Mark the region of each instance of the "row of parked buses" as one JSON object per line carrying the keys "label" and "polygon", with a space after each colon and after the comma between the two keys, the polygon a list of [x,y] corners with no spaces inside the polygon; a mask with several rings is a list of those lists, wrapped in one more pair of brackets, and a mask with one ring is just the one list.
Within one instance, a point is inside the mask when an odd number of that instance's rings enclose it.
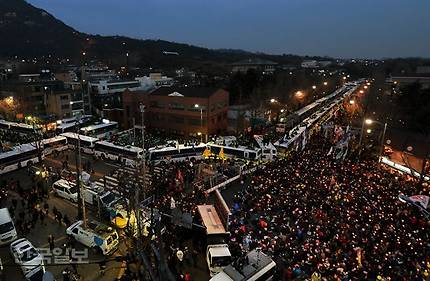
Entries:
{"label": "row of parked buses", "polygon": [[[81,151],[101,159],[115,161],[130,167],[134,167],[141,160],[143,153],[143,149],[135,146],[122,146],[98,139],[99,138],[68,132],[55,137],[43,140],[39,143],[30,143],[17,146],[11,150],[6,152],[0,153],[0,175],[32,164],[37,163],[47,155],[54,154],[69,149],[75,149],[79,142]],[[240,146],[236,147],[214,143],[202,144],[193,145],[180,145],[149,148],[146,156],[148,161],[155,163],[189,160],[196,160],[204,158],[205,150],[208,150],[212,156],[216,157],[222,153],[227,157],[246,160],[255,161],[261,160],[270,161],[276,157],[276,150],[273,145],[262,145],[260,142],[261,147],[253,148]]]}
{"label": "row of parked buses", "polygon": [[354,88],[362,83],[362,79],[352,82],[347,83],[332,93],[325,96],[302,108],[292,113],[286,117],[284,122],[276,124],[276,131],[280,133],[284,133],[298,125],[304,120],[309,117],[320,109],[329,104],[334,100],[340,96],[353,88]]}
{"label": "row of parked buses", "polygon": [[43,128],[37,125],[28,125],[30,124],[12,122],[1,119],[0,122],[0,130],[7,131],[5,132],[10,132],[12,131],[22,136],[29,135],[27,134],[41,133]]}
{"label": "row of parked buses", "polygon": [[[58,134],[69,132],[77,132],[77,126],[81,127],[80,128],[80,134],[100,138],[105,138],[109,136],[118,132],[118,123],[114,121],[110,121],[105,119],[99,124],[90,125],[92,119],[92,115],[84,115],[78,120],[75,118],[70,118],[59,120],[57,121],[56,132]],[[43,127],[39,125],[31,125],[24,123],[20,123],[8,121],[0,119],[0,130],[8,132],[12,131],[23,136],[36,133],[41,134],[43,130]]]}

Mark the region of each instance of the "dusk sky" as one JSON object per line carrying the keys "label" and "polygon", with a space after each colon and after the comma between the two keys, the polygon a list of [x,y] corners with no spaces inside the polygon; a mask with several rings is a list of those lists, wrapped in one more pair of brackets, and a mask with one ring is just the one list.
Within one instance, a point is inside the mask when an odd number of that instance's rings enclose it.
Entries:
{"label": "dusk sky", "polygon": [[265,0],[102,0],[28,0],[31,4],[44,9],[74,28],[87,33],[106,35],[123,35],[144,39],[160,39],[185,43],[211,48],[233,48],[277,54],[324,55],[349,58],[354,57],[380,58],[385,57],[409,57],[413,56],[430,57],[430,1],[425,0]]}

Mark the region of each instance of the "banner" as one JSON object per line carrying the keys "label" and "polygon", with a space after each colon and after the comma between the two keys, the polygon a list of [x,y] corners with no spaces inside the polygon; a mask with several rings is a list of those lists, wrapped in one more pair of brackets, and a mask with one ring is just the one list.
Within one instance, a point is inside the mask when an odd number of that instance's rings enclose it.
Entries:
{"label": "banner", "polygon": [[409,199],[421,205],[425,209],[426,209],[429,203],[429,196],[423,195],[413,195],[415,196],[410,196]]}

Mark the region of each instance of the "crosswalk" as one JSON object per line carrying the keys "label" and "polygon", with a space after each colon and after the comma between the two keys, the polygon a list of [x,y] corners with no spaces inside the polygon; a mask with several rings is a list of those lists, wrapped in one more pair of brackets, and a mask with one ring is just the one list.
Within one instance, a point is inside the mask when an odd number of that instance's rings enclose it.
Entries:
{"label": "crosswalk", "polygon": [[[106,190],[122,194],[125,192],[124,188],[131,188],[143,185],[144,178],[142,174],[137,172],[135,168],[127,167],[120,167],[112,172],[110,175],[106,175],[101,178],[95,182],[96,185],[102,187]],[[145,174],[145,184],[147,187],[151,186],[153,182],[162,177],[164,170],[160,167],[155,167],[152,172],[148,170]]]}

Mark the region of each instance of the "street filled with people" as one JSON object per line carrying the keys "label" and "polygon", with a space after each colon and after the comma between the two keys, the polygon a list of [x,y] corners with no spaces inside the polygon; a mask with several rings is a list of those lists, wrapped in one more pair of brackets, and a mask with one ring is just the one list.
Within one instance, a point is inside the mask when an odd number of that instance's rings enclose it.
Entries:
{"label": "street filled with people", "polygon": [[342,161],[330,155],[331,142],[320,135],[315,135],[304,150],[292,153],[289,158],[269,163],[255,172],[244,190],[235,196],[230,228],[232,235],[230,240],[231,250],[237,257],[252,249],[260,247],[275,258],[278,266],[280,280],[292,280],[296,278],[324,277],[328,280],[419,280],[428,277],[430,270],[429,224],[427,219],[415,209],[399,201],[398,197],[400,193],[408,195],[421,194],[428,194],[427,186],[418,185],[417,181],[387,170],[378,163],[376,159],[360,159],[356,157],[349,157]]}
{"label": "street filled with people", "polygon": [[[284,153],[280,153],[271,161],[243,159],[231,155],[225,157],[224,152],[212,153],[208,150],[198,157],[186,157],[184,161],[174,161],[168,156],[157,162],[148,160],[145,167],[137,158],[134,166],[126,167],[119,162],[96,157],[94,151],[83,156],[75,151],[65,150],[54,154],[35,166],[28,165],[25,172],[20,165],[14,175],[1,178],[0,207],[7,207],[19,235],[37,237],[37,232],[51,221],[56,225],[55,229],[46,228],[48,246],[53,250],[59,239],[64,240],[64,228],[70,226],[77,217],[78,204],[66,203],[51,196],[55,192],[52,187],[55,181],[62,179],[69,183],[77,180],[76,166],[80,164],[80,173],[89,177],[94,185],[98,180],[104,192],[113,192],[119,201],[103,210],[100,205],[87,206],[90,216],[111,225],[113,215],[122,208],[127,208],[127,217],[136,206],[152,210],[149,217],[145,217],[144,235],[147,243],[164,250],[169,268],[178,280],[206,280],[210,267],[205,258],[207,227],[197,205],[217,205],[211,188],[233,178],[237,179],[219,187],[232,213],[223,225],[229,234],[227,241],[232,261],[239,261],[252,250],[260,249],[276,262],[275,280],[430,280],[430,268],[429,219],[421,209],[402,200],[402,196],[423,195],[428,197],[429,187],[422,179],[413,178],[384,166],[374,154],[376,141],[369,138],[366,145],[359,145],[359,134],[341,104],[330,114],[330,120],[324,124],[315,124]],[[163,133],[145,132],[145,148],[168,146],[179,148],[179,143],[195,148],[200,138],[172,139]],[[262,148],[251,131],[227,138],[210,137],[210,141],[232,147]],[[129,130],[107,140],[121,146],[141,146],[142,140],[141,132]],[[18,134],[1,132],[0,147],[7,149],[7,143],[20,144],[25,140],[36,141],[40,136],[26,137]],[[126,256],[130,239],[136,242],[135,230],[128,232],[119,229],[123,249],[118,256]],[[133,262],[125,262],[125,269],[121,280],[131,280],[145,276],[144,271],[129,269]],[[265,145],[271,143],[280,136],[273,130],[264,134],[260,141]],[[161,217],[160,232],[156,231],[154,212]],[[99,260],[101,276],[105,276],[106,259]],[[140,202],[134,203],[139,188],[143,194]],[[144,252],[151,258],[156,258],[147,247]],[[156,242],[160,233],[162,242]],[[116,183],[109,187],[108,180]],[[62,236],[55,239],[53,234]]]}

